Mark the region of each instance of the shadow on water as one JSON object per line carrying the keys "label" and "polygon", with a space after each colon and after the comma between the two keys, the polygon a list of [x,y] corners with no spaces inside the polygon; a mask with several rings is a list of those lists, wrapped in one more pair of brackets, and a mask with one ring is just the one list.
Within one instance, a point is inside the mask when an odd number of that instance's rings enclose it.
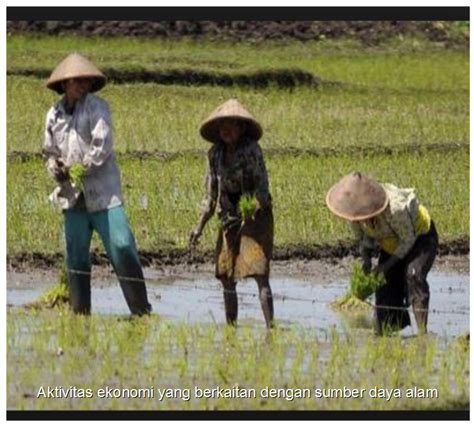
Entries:
{"label": "shadow on water", "polygon": [[[313,282],[310,277],[298,278],[275,276],[270,279],[274,296],[275,314],[278,323],[283,327],[298,325],[315,329],[322,335],[326,335],[332,327],[342,332],[353,327],[371,329],[372,312],[355,316],[340,313],[330,308],[330,303],[345,292],[347,286],[345,282],[323,283]],[[149,298],[155,312],[167,319],[192,323],[225,323],[222,288],[217,280],[210,275],[198,274],[191,277],[174,277],[151,279],[147,284]],[[442,273],[434,271],[429,275],[431,295],[429,325],[430,332],[442,336],[452,337],[469,331],[469,274]],[[93,279],[92,300],[93,312],[107,314],[128,314],[128,309],[119,287],[113,277],[107,277],[99,283]],[[255,280],[249,279],[239,283],[237,289],[239,296],[239,322],[246,324],[259,324],[264,322],[257,291]],[[9,305],[21,305],[33,300],[45,290],[45,286],[24,285],[20,282],[13,282],[9,278],[8,283],[7,301]],[[411,311],[412,326],[405,329],[401,335],[407,337],[416,333],[415,321]]]}

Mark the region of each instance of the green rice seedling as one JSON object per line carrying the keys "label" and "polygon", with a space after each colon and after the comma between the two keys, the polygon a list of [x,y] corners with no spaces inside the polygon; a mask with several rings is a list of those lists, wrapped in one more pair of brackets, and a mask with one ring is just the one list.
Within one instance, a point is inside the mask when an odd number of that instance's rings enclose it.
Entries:
{"label": "green rice seedling", "polygon": [[351,276],[350,281],[350,293],[355,297],[360,300],[364,301],[365,300],[376,291],[377,288],[384,284],[385,280],[383,274],[374,272],[365,273],[360,262],[354,262]]}
{"label": "green rice seedling", "polygon": [[[349,290],[346,294],[332,302],[331,305],[334,309],[342,311],[351,312],[367,313],[371,311],[371,305],[365,300],[374,292],[378,286],[382,285],[384,280],[383,275],[374,273],[372,272],[368,274],[364,272],[360,263],[356,261],[353,265],[352,274],[350,278],[350,283]],[[363,319],[359,319],[365,326],[367,322]]]}
{"label": "green rice seedling", "polygon": [[[312,330],[297,328],[277,330],[270,345],[263,337],[260,328],[242,326],[233,333],[233,342],[225,337],[225,327],[167,322],[152,315],[144,321],[125,321],[115,315],[78,317],[67,311],[16,311],[10,311],[7,325],[8,407],[12,409],[113,409],[192,409],[291,409],[296,410],[327,409],[435,409],[459,406],[469,401],[469,354],[453,344],[445,347],[432,346],[434,363],[427,362],[417,339],[343,337],[334,329],[325,342],[318,341]],[[166,399],[157,404],[157,399],[137,398],[90,398],[84,406],[80,399],[24,398],[28,394],[47,383],[61,382],[65,386],[88,387],[95,390],[106,385],[117,388],[147,387],[164,388],[229,388],[237,384],[242,388],[260,389],[267,387],[278,389],[328,387],[368,388],[373,386],[406,388],[428,383],[421,380],[429,376],[429,387],[440,388],[440,398],[422,400],[394,399],[389,402],[375,398],[354,399],[348,398],[287,400],[283,398],[249,399],[230,398]],[[437,366],[446,358],[450,361],[442,372]],[[65,352],[58,357],[56,350],[59,344]],[[440,340],[440,336],[427,336],[434,343]],[[441,392],[441,385],[450,392]],[[108,344],[102,345],[103,339],[108,339]],[[456,365],[462,365],[458,372]]]}
{"label": "green rice seedling", "polygon": [[59,279],[58,283],[49,289],[37,299],[25,305],[26,308],[34,309],[49,308],[53,308],[62,306],[69,303],[69,291],[68,280],[67,267],[65,263],[60,272]]}
{"label": "green rice seedling", "polygon": [[350,293],[346,293],[346,294],[338,298],[331,303],[331,307],[334,309],[344,311],[352,311],[369,312],[371,309],[371,305],[367,302],[358,298]]}
{"label": "green rice seedling", "polygon": [[384,279],[382,274],[377,274],[373,273],[365,274],[360,263],[355,261],[353,268],[348,292],[334,301],[329,305],[334,309],[341,312],[344,322],[353,328],[371,329],[373,325],[373,320],[369,315],[372,311],[372,305],[365,300],[376,290],[376,288],[382,284]]}
{"label": "green rice seedling", "polygon": [[[416,187],[419,195],[442,230],[441,242],[446,244],[452,240],[469,235],[469,185],[464,184],[469,181],[469,148],[446,153],[427,152],[422,155],[407,154],[352,157],[344,155],[327,157],[279,155],[270,155],[266,158],[275,215],[275,246],[280,248],[291,245],[334,244],[354,238],[346,221],[335,220],[321,197],[333,183],[353,169],[354,160],[358,162],[361,169],[369,171],[381,181]],[[184,155],[168,161],[157,158],[138,159],[118,157],[124,183],[123,190],[131,225],[142,250],[181,248],[187,246],[187,236],[198,219],[198,207],[204,194],[202,179],[205,167],[205,158]],[[61,218],[46,200],[46,195],[55,187],[39,158],[25,160],[9,159],[7,170],[7,203],[9,211],[7,218],[7,244],[9,257],[24,252],[56,253],[63,242]],[[202,235],[201,249],[213,248],[219,222],[213,217]],[[148,209],[143,209],[139,198],[144,194],[148,197]],[[103,250],[99,240],[93,240],[93,248]],[[320,176],[315,180],[314,170],[319,170]],[[177,214],[169,214],[171,208]],[[447,174],[450,180],[442,179]],[[446,205],[452,206],[448,212]],[[40,222],[43,226],[35,227]]]}
{"label": "green rice seedling", "polygon": [[86,169],[84,165],[80,163],[76,163],[72,165],[71,166],[68,171],[71,182],[78,188],[82,189],[83,187],[83,181],[85,177],[86,171]]}
{"label": "green rice seedling", "polygon": [[244,222],[254,218],[258,205],[258,203],[255,194],[243,194],[239,201],[239,210],[241,214],[242,218]]}

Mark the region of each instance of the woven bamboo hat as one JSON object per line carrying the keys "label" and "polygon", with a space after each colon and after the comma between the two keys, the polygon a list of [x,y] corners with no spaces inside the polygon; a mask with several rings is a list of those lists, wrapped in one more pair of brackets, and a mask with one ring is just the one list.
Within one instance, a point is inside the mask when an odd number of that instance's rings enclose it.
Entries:
{"label": "woven bamboo hat", "polygon": [[250,138],[257,141],[262,137],[263,132],[261,126],[249,112],[241,105],[237,99],[230,99],[215,109],[205,121],[201,124],[200,133],[203,138],[211,142],[215,143],[220,141],[219,128],[223,120],[228,119],[233,119],[240,120],[246,123],[246,130],[245,135]]}
{"label": "woven bamboo hat", "polygon": [[106,82],[106,77],[93,63],[78,53],[73,53],[69,55],[54,69],[49,78],[46,85],[49,89],[53,90],[60,94],[64,93],[62,82],[72,78],[91,78],[93,81],[91,89],[91,92],[96,92],[105,86]]}
{"label": "woven bamboo hat", "polygon": [[388,205],[388,197],[384,188],[376,181],[358,172],[354,172],[344,177],[329,190],[326,197],[326,203],[330,210],[336,215],[345,219],[356,221],[372,218],[382,212]]}

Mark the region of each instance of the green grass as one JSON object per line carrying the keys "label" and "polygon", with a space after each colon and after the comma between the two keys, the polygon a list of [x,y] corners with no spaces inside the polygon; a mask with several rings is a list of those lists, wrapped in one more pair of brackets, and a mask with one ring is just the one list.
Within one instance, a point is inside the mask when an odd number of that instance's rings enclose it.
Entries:
{"label": "green grass", "polygon": [[[206,149],[210,145],[199,136],[199,125],[215,107],[230,97],[238,97],[242,102],[261,123],[264,131],[262,146],[274,148],[301,148],[330,147],[342,149],[348,146],[418,144],[465,142],[469,141],[469,92],[463,89],[429,90],[407,88],[394,90],[386,87],[330,87],[318,89],[302,88],[291,91],[272,89],[261,91],[238,88],[169,86],[150,84],[108,85],[101,94],[111,105],[116,149],[121,152],[129,150],[159,150],[175,152],[190,149]],[[43,142],[45,114],[58,98],[55,94],[44,88],[44,82],[33,78],[19,77],[7,77],[7,142],[8,150],[39,152]]]}
{"label": "green grass", "polygon": [[[224,43],[130,39],[30,37],[9,36],[7,43],[7,66],[10,71],[16,68],[52,69],[69,51],[80,50],[101,66],[129,70],[191,69],[230,73],[247,73],[262,69],[298,67],[323,78],[345,83],[339,87],[252,90],[239,88],[168,86],[149,84],[108,85],[100,95],[109,101],[113,114],[115,145],[119,152],[160,150],[173,152],[209,148],[198,134],[199,123],[221,102],[236,95],[264,125],[263,148],[336,148],[342,152],[334,156],[284,155],[266,156],[274,205],[276,245],[329,243],[352,237],[347,223],[334,217],[323,203],[327,189],[342,176],[357,169],[384,182],[417,188],[420,200],[426,205],[436,223],[442,241],[469,235],[469,150],[465,147],[443,153],[428,150],[387,156],[344,155],[344,147],[388,146],[417,143],[423,145],[469,141],[469,51],[442,49],[422,39],[398,40],[377,48],[363,48],[356,42],[228,44]],[[297,328],[275,330],[271,339],[259,328],[241,326],[236,331],[223,327],[165,322],[154,315],[134,321],[110,315],[74,316],[62,309],[37,311],[9,310],[7,329],[7,409],[260,409],[440,409],[467,408],[469,401],[469,347],[460,339],[448,341],[432,336],[414,339],[374,338],[366,333],[340,337],[335,331],[323,340],[312,330]],[[127,210],[140,250],[186,247],[189,233],[197,222],[204,189],[205,157],[186,154],[172,160],[119,158]],[[76,386],[84,388],[157,388],[231,387],[235,385],[250,388],[372,388],[437,388],[439,399],[295,399],[202,399],[158,401],[154,399],[53,399],[35,398],[40,386]],[[62,215],[46,201],[54,184],[40,159],[7,160],[7,252],[10,257],[21,252],[63,253]],[[44,88],[44,80],[9,75],[7,79],[7,151],[40,152],[46,112],[58,97]],[[215,217],[205,230],[201,244],[208,249],[214,246],[218,222]]]}
{"label": "green grass", "polygon": [[[351,239],[352,235],[346,222],[333,216],[325,205],[324,200],[327,189],[342,176],[356,169],[369,174],[383,182],[390,182],[400,186],[415,187],[420,200],[430,211],[442,240],[469,235],[469,151],[465,148],[448,153],[427,152],[419,155],[410,153],[391,156],[336,156],[324,158],[308,156],[271,156],[266,159],[275,214],[275,241],[277,246],[299,243],[314,244],[332,243],[339,239]],[[155,159],[122,159],[120,163],[127,213],[141,249],[153,250],[169,247],[186,247],[190,230],[198,221],[199,207],[204,191],[205,157],[182,156],[170,161]],[[63,250],[62,215],[48,203],[47,196],[55,184],[46,171],[42,161],[33,159],[27,161],[9,160],[7,170],[7,246],[9,255],[24,251],[59,252]],[[218,219],[214,218],[204,232],[201,243],[206,249],[214,246]]]}
{"label": "green grass", "polygon": [[30,309],[37,309],[52,308],[69,303],[69,296],[68,275],[67,266],[65,262],[64,263],[59,274],[58,282],[51,287],[47,290],[40,296],[36,299],[26,304],[25,306]]}
{"label": "green grass", "polygon": [[[342,87],[302,88],[291,91],[272,88],[259,91],[241,88],[170,86],[147,84],[108,85],[100,94],[110,103],[113,115],[117,150],[155,150],[176,151],[202,148],[207,145],[198,135],[199,124],[220,103],[233,96],[239,97],[264,127],[264,147],[311,147],[318,146],[343,147],[347,145],[456,142],[469,140],[469,50],[442,49],[421,39],[394,40],[377,48],[365,48],[351,40],[282,43],[266,42],[262,44],[170,41],[135,38],[98,38],[9,36],[7,44],[8,70],[25,67],[52,69],[69,51],[78,50],[88,55],[100,66],[128,70],[143,68],[152,70],[175,69],[192,69],[211,72],[248,73],[258,70],[300,68],[328,80],[343,82]],[[34,78],[8,76],[7,81],[7,132],[8,150],[39,151],[43,138],[45,113],[59,97],[45,88],[44,81]]]}
{"label": "green grass", "polygon": [[316,74],[324,79],[366,84],[383,84],[393,88],[404,86],[431,89],[461,87],[468,90],[469,74],[468,65],[469,49],[456,50],[443,48],[420,37],[396,39],[377,47],[366,47],[354,40],[331,40],[312,42],[275,42],[269,41],[258,43],[241,42],[236,43],[197,41],[132,38],[39,37],[29,36],[10,36],[7,40],[7,66],[9,70],[21,68],[52,69],[70,52],[78,50],[102,67],[130,70],[196,69],[204,71],[232,73],[244,73],[273,68],[299,68]]}
{"label": "green grass", "polygon": [[[275,410],[404,409],[438,409],[467,408],[469,401],[469,348],[463,340],[445,340],[436,336],[415,339],[389,338],[376,338],[365,332],[355,335],[340,336],[334,330],[324,339],[314,331],[297,327],[275,330],[270,337],[263,329],[243,326],[236,330],[212,325],[194,325],[164,321],[155,316],[132,320],[109,315],[75,316],[64,309],[50,311],[36,311],[27,314],[21,310],[10,310],[7,328],[7,409],[87,409],[202,410],[271,409]],[[287,389],[344,388],[354,389],[369,388],[399,389],[403,392],[412,387],[437,389],[439,398],[393,398],[389,401],[382,398],[317,398],[291,399],[291,393],[279,398],[259,398],[258,393],[262,388]],[[157,398],[97,398],[97,390],[108,386],[114,388],[154,388],[156,393],[158,389],[191,389],[190,401],[167,398],[160,402]],[[257,390],[257,397],[252,399],[224,398],[197,399],[192,396],[194,388],[235,387]],[[95,395],[91,398],[35,398],[41,386],[90,388]]]}

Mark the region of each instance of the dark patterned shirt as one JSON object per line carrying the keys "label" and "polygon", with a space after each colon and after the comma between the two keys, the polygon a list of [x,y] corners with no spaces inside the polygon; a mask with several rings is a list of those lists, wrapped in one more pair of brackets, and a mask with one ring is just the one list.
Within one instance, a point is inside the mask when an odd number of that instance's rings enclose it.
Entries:
{"label": "dark patterned shirt", "polygon": [[246,193],[255,194],[258,204],[258,208],[264,209],[271,206],[271,196],[269,192],[268,177],[262,151],[257,141],[245,141],[237,146],[233,163],[225,166],[225,145],[221,143],[216,144],[208,151],[208,168],[206,178],[206,184],[207,192],[202,203],[201,214],[201,219],[207,220],[212,216],[217,206],[217,214],[224,227],[241,222],[241,217],[238,207],[238,202],[241,195]]}

